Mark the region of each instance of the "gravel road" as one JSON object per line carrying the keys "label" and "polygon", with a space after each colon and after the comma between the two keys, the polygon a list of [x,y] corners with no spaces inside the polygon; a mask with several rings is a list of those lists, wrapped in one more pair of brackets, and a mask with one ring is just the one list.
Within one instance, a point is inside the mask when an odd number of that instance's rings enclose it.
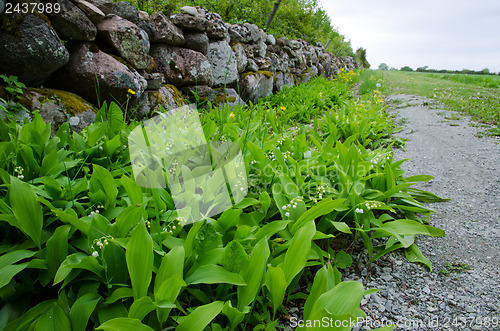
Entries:
{"label": "gravel road", "polygon": [[398,325],[397,330],[500,330],[500,138],[480,137],[480,131],[485,129],[471,126],[469,117],[440,109],[432,109],[428,107],[432,100],[408,95],[391,95],[386,100],[403,123],[404,129],[396,135],[410,140],[406,143],[406,151],[395,149],[395,159],[411,159],[402,164],[407,176],[423,174],[430,174],[436,178],[417,187],[452,200],[445,202],[428,204],[438,212],[431,217],[431,225],[441,228],[447,233],[443,238],[419,237],[416,242],[424,254],[431,260],[433,267],[432,272],[420,265],[409,263],[401,252],[390,254],[377,262],[369,273],[364,269],[348,272],[344,280],[350,279],[362,281],[366,288],[377,288],[381,291],[363,299],[362,306],[368,317],[364,323],[357,326],[352,330],[367,330],[386,325],[388,320]]}

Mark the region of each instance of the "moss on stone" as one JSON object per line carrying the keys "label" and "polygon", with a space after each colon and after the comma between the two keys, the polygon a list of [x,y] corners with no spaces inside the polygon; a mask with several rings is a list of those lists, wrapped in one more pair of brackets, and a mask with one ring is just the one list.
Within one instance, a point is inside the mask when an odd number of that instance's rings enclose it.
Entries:
{"label": "moss on stone", "polygon": [[[31,88],[27,88],[28,93],[33,92],[43,95],[37,99],[41,103],[48,99],[57,99],[65,106],[66,112],[72,115],[88,111],[89,109],[96,112],[96,109],[89,103],[81,97],[73,93],[65,91],[51,89]],[[32,104],[28,109],[32,109]]]}
{"label": "moss on stone", "polygon": [[229,45],[230,45],[231,48],[236,45],[239,44],[243,46],[241,42],[234,41],[230,41]]}
{"label": "moss on stone", "polygon": [[20,37],[19,27],[22,23],[24,21],[25,15],[15,14],[13,15],[1,15],[0,18],[0,30],[2,30],[10,34],[15,36]]}
{"label": "moss on stone", "polygon": [[164,85],[164,87],[172,94],[173,98],[173,99],[177,106],[182,106],[186,104],[186,101],[175,86],[168,84]]}
{"label": "moss on stone", "polygon": [[241,76],[242,79],[244,79],[249,76],[253,75],[257,75],[259,74],[263,75],[267,78],[271,78],[273,77],[273,73],[269,71],[263,71],[251,72],[252,71],[244,73]]}
{"label": "moss on stone", "polygon": [[50,27],[52,27],[51,23],[47,16],[42,13],[40,13],[36,11],[35,10],[32,14],[40,18]]}
{"label": "moss on stone", "polygon": [[154,105],[164,104],[165,102],[165,100],[162,94],[158,91],[148,91],[148,97],[150,104],[156,104]]}
{"label": "moss on stone", "polygon": [[134,72],[136,71],[134,67],[132,65],[122,58],[118,56],[112,54],[108,54],[116,60],[125,65],[130,71]]}
{"label": "moss on stone", "polygon": [[[23,23],[25,19],[28,14],[15,14],[11,15],[0,15],[0,29],[8,33],[17,37],[21,37],[20,36],[19,26]],[[43,14],[36,11],[31,14],[41,19],[50,27],[52,27],[50,20]]]}
{"label": "moss on stone", "polygon": [[150,58],[150,62],[149,66],[144,70],[149,74],[150,74],[154,72],[155,72],[156,67],[156,63],[153,58]]}
{"label": "moss on stone", "polygon": [[224,88],[213,89],[216,91],[214,102],[216,105],[220,105],[226,103],[236,102],[237,100],[237,98],[233,96],[227,96],[229,95],[225,92]]}

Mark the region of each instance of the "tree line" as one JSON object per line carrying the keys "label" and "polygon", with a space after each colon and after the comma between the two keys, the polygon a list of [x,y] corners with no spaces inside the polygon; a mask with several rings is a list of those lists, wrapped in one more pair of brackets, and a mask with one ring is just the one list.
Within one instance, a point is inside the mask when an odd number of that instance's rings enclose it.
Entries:
{"label": "tree line", "polygon": [[[500,75],[500,72],[498,73],[491,72],[489,68],[485,68],[479,71],[472,70],[468,69],[456,70],[437,69],[433,69],[428,66],[419,67],[415,70],[409,66],[402,66],[398,71],[414,72],[412,71],[421,72],[434,73],[457,74],[480,75]],[[386,63],[381,63],[378,68],[380,70],[398,70],[398,69],[394,68],[390,68]]]}

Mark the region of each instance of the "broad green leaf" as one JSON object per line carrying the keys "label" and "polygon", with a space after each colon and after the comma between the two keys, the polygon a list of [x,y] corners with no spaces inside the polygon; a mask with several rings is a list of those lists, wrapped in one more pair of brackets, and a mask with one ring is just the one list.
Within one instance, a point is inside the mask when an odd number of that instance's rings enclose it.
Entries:
{"label": "broad green leaf", "polygon": [[134,319],[142,320],[151,312],[157,308],[157,306],[153,303],[151,298],[148,296],[144,296],[139,299],[134,301],[129,309],[129,312],[128,317]]}
{"label": "broad green leaf", "polygon": [[120,182],[125,189],[130,201],[131,205],[135,205],[142,204],[143,202],[143,194],[141,189],[137,183],[128,177],[124,175],[120,178]]}
{"label": "broad green leaf", "polygon": [[71,330],[71,323],[68,317],[63,310],[57,303],[53,303],[48,310],[43,313],[39,318],[34,329],[36,331],[52,331],[67,330]]}
{"label": "broad green leaf", "polygon": [[343,269],[347,268],[351,266],[353,261],[351,255],[341,250],[336,255],[334,261],[334,263],[338,268]]}
{"label": "broad green leaf", "polygon": [[322,294],[330,290],[335,287],[335,277],[333,269],[330,265],[325,265],[319,270],[317,272],[315,276],[307,299],[304,305],[303,317],[307,317],[309,316],[314,305]]}
{"label": "broad green leaf", "polygon": [[102,278],[104,268],[97,262],[96,258],[89,256],[83,253],[75,253],[68,256],[61,264],[55,275],[54,280],[54,285],[55,285],[64,280],[68,276],[72,269],[84,269],[92,272]]}
{"label": "broad green leaf", "polygon": [[110,172],[106,169],[94,163],[93,167],[94,173],[93,173],[89,183],[90,188],[90,192],[97,192],[101,190],[105,193],[106,199],[106,203],[105,207],[108,208],[114,207],[116,204],[116,199],[118,192],[117,186],[115,181],[113,177]]}
{"label": "broad green leaf", "polygon": [[57,228],[51,238],[47,241],[46,246],[46,253],[47,251],[46,259],[47,263],[48,271],[51,277],[54,277],[58,268],[68,255],[68,236],[71,226],[69,225],[62,225]]}
{"label": "broad green leaf", "polygon": [[184,244],[185,252],[185,258],[189,258],[193,252],[193,248],[194,250],[196,236],[205,222],[203,221],[199,221],[201,222],[196,222],[194,223],[189,231]]}
{"label": "broad green leaf", "polygon": [[291,221],[273,221],[263,226],[259,229],[255,235],[255,237],[254,242],[258,242],[264,238],[265,237],[270,238],[275,234],[280,231],[284,229]]}
{"label": "broad green leaf", "polygon": [[429,175],[414,175],[416,176],[411,176],[404,178],[405,181],[410,182],[427,182],[433,179],[434,179],[434,177]]}
{"label": "broad green leaf", "polygon": [[308,222],[317,218],[324,215],[328,214],[338,207],[344,203],[345,199],[340,199],[332,200],[332,198],[326,198],[316,204],[304,213],[294,224],[291,229],[291,232],[294,233],[302,226]]}
{"label": "broad green leaf", "polygon": [[228,231],[231,227],[235,226],[239,223],[240,217],[242,213],[242,209],[236,209],[232,208],[224,211],[221,215],[217,221],[217,224],[221,226],[224,231]]}
{"label": "broad green leaf", "polygon": [[73,331],[85,331],[90,317],[97,305],[97,304],[101,298],[97,293],[87,293],[76,300],[72,306],[69,315]]}
{"label": "broad green leaf", "polygon": [[244,307],[249,305],[257,296],[264,281],[267,262],[270,254],[267,238],[263,238],[260,242],[256,244],[250,256],[248,264],[242,269],[240,273],[247,286],[245,287],[238,287],[237,291],[238,293],[238,310],[243,311]]}
{"label": "broad green leaf", "polygon": [[52,211],[58,218],[60,220],[65,223],[69,223],[85,235],[87,235],[89,231],[90,226],[90,222],[82,220],[75,216],[68,213],[69,212],[64,212],[60,210],[53,209]]}
{"label": "broad green leaf", "polygon": [[[352,281],[345,282],[342,282],[330,290],[322,294],[314,304],[309,315],[304,318],[313,320],[317,319],[321,320],[324,316],[321,311],[324,309],[332,315],[345,315],[349,316],[360,317],[364,315],[362,311],[359,309],[362,298],[364,294],[363,286],[360,282]],[[337,330],[349,330],[352,328],[348,327],[349,328],[340,328]]]}
{"label": "broad green leaf", "polygon": [[55,300],[48,300],[40,303],[35,306],[25,313],[19,318],[12,321],[6,326],[4,330],[27,330],[35,319],[39,317],[44,313],[50,309],[55,302]]}
{"label": "broad green leaf", "polygon": [[249,311],[249,307],[245,307],[244,311],[242,312],[237,309],[237,308],[232,306],[231,301],[226,301],[223,306],[222,313],[227,316],[230,322],[231,328],[230,330],[234,330],[238,327],[236,326],[241,325],[241,324],[245,316]]}
{"label": "broad green leaf", "polygon": [[418,247],[414,244],[412,244],[412,245],[405,249],[405,255],[408,260],[413,263],[421,263],[427,266],[430,270],[432,273],[432,265],[430,260],[424,256]]}
{"label": "broad green leaf", "polygon": [[153,250],[153,241],[145,226],[145,223],[142,219],[133,231],[130,239],[127,245],[126,254],[126,260],[135,300],[147,295],[147,291],[152,278],[153,262],[154,255]]}
{"label": "broad green leaf", "polygon": [[287,284],[290,284],[295,276],[304,268],[309,256],[309,253],[311,249],[311,241],[316,231],[315,222],[311,220],[298,230],[292,239],[289,247],[285,254],[284,267],[283,267]]}
{"label": "broad green leaf", "polygon": [[145,210],[140,207],[134,205],[126,208],[120,213],[116,219],[115,223],[121,236],[126,237],[131,229],[135,227],[139,223]]}
{"label": "broad green leaf", "polygon": [[107,299],[105,302],[107,304],[111,304],[121,299],[133,297],[133,290],[127,287],[121,287],[112,292],[114,293],[112,293]]}
{"label": "broad green leaf", "polygon": [[16,219],[16,226],[29,237],[30,237],[39,248],[41,247],[41,238],[43,223],[43,215],[41,205],[37,200],[37,196],[27,183],[24,182],[15,177],[11,176],[11,184],[9,192],[9,197],[13,213]]}
{"label": "broad green leaf", "polygon": [[271,295],[273,306],[273,313],[275,314],[277,310],[283,301],[287,286],[288,285],[286,281],[285,276],[283,269],[279,266],[275,267],[270,266],[266,272],[265,279],[265,284]]}
{"label": "broad green leaf", "polygon": [[223,301],[215,301],[215,302],[202,306],[198,307],[193,311],[180,323],[176,329],[176,331],[203,331],[208,324],[218,315],[219,315],[223,308]]}
{"label": "broad green leaf", "polygon": [[27,258],[32,257],[36,252],[28,250],[15,250],[17,251],[10,252],[0,256],[0,270],[21,260]]}
{"label": "broad green leaf", "polygon": [[162,258],[162,261],[155,278],[154,289],[156,295],[162,283],[173,276],[178,275],[181,279],[183,278],[184,258],[185,258],[184,251],[184,247],[180,246],[175,247],[168,253]]}
{"label": "broad green leaf", "polygon": [[263,191],[259,196],[259,200],[262,207],[262,212],[265,214],[267,214],[267,210],[268,211],[271,204],[271,199],[267,191]]}
{"label": "broad green leaf", "polygon": [[395,236],[404,247],[408,247],[412,244],[404,239],[404,236],[410,236],[418,234],[425,235],[431,235],[440,236],[444,235],[444,231],[440,229],[433,227],[427,226],[413,220],[405,219],[400,219],[402,220],[397,220],[383,223],[375,232],[374,236],[382,232],[386,232]]}
{"label": "broad green leaf", "polygon": [[350,230],[349,226],[344,222],[337,222],[331,221],[331,223],[337,230],[341,232],[350,234],[352,233]]}
{"label": "broad green leaf", "polygon": [[195,270],[193,274],[186,279],[186,284],[197,284],[201,283],[210,284],[224,283],[236,285],[245,286],[246,284],[242,277],[238,274],[229,271],[220,266],[213,264],[208,264],[199,267]]}
{"label": "broad green leaf", "polygon": [[112,132],[117,133],[121,131],[125,124],[124,119],[124,115],[120,107],[115,102],[111,102],[108,111],[107,115],[108,123],[109,130]]}
{"label": "broad green leaf", "polygon": [[243,247],[239,241],[233,240],[227,244],[220,259],[220,264],[227,270],[231,272],[235,272],[239,273],[243,266],[245,266],[248,262],[248,257]]}
{"label": "broad green leaf", "polygon": [[1,288],[9,283],[14,276],[23,270],[28,266],[29,262],[13,265],[9,265],[1,269],[0,270],[0,288]]}
{"label": "broad green leaf", "polygon": [[153,331],[155,330],[146,325],[142,324],[140,320],[126,317],[118,317],[120,318],[115,318],[107,321],[100,325],[96,330],[113,331]]}

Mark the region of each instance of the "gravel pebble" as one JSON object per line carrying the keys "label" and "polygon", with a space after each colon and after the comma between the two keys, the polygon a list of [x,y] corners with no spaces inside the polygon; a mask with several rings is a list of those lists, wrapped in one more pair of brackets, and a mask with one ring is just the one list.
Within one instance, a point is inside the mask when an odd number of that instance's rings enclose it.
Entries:
{"label": "gravel pebble", "polygon": [[[391,321],[398,326],[397,330],[500,330],[500,150],[499,139],[494,137],[477,137],[484,128],[471,126],[470,119],[460,113],[462,119],[453,121],[453,127],[443,116],[450,116],[451,112],[427,107],[434,102],[425,98],[406,95],[389,96],[386,101],[398,106],[397,118],[405,120],[405,126],[396,136],[409,139],[405,146],[406,150],[394,149],[394,160],[410,159],[401,165],[407,176],[426,174],[434,176],[433,180],[415,186],[451,200],[446,202],[426,204],[438,212],[432,215],[430,224],[444,230],[447,234],[444,238],[417,237],[415,242],[432,263],[432,271],[421,265],[409,263],[400,251],[390,253],[372,264],[371,272],[366,270],[366,264],[356,271],[366,288],[377,288],[381,291],[363,299],[362,308],[368,317],[363,324],[352,330],[367,330],[377,328],[384,321]],[[449,263],[461,263],[471,269],[448,268]],[[343,274],[350,274],[354,270],[344,270]]]}

